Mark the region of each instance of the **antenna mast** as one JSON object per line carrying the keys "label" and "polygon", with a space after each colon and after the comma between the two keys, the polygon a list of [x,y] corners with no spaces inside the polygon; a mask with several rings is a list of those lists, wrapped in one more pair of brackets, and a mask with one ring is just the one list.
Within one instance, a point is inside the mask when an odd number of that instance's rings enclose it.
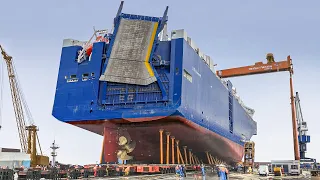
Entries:
{"label": "antenna mast", "polygon": [[59,146],[55,144],[55,139],[54,142],[53,142],[51,147],[50,147],[52,150],[51,155],[53,159],[52,160],[52,167],[55,167],[56,157],[57,155],[56,150],[60,148]]}

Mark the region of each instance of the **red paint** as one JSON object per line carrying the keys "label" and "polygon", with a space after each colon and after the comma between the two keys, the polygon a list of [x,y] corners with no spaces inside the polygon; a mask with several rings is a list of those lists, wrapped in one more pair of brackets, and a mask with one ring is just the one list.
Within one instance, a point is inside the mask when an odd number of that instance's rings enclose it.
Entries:
{"label": "red paint", "polygon": [[105,127],[104,130],[104,142],[103,146],[104,146],[103,150],[104,156],[104,162],[117,162],[117,157],[116,153],[118,149],[117,139],[117,132],[114,130],[109,130],[109,129]]}
{"label": "red paint", "polygon": [[[188,149],[192,149],[195,155],[205,162],[207,162],[205,151],[209,150],[213,156],[226,161],[235,162],[241,161],[243,154],[243,146],[240,145],[232,141],[194,123],[186,119],[179,116],[175,116],[171,117],[157,117],[153,119],[149,118],[138,118],[122,120],[90,121],[72,122],[72,124],[77,126],[102,135],[103,130],[105,135],[104,155],[107,162],[116,162],[116,152],[118,148],[117,142],[118,138],[117,133],[121,133],[125,132],[129,134],[132,140],[136,141],[136,149],[129,155],[133,155],[135,161],[143,163],[149,163],[160,164],[160,149],[159,145],[160,141],[159,136],[159,129],[164,129],[164,134],[167,130],[180,141],[180,149],[184,146],[188,146]],[[166,157],[165,148],[164,150],[164,158]],[[170,154],[170,163],[171,161],[171,152]],[[166,143],[164,138],[164,144]],[[115,153],[111,155],[113,151]]]}

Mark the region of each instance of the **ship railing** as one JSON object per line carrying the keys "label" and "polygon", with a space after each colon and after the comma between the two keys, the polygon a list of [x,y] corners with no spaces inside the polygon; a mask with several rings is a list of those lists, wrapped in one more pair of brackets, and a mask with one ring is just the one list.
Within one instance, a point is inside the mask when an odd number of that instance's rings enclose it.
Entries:
{"label": "ship railing", "polygon": [[90,39],[86,42],[84,44],[82,47],[82,48],[79,52],[77,60],[78,64],[79,63],[83,62],[86,58],[86,55],[85,54],[87,49],[91,46],[93,42],[92,41],[95,36],[96,40],[98,36],[100,36],[104,37],[108,32],[108,30],[106,29],[100,30],[96,30],[94,26],[93,28],[94,32]]}

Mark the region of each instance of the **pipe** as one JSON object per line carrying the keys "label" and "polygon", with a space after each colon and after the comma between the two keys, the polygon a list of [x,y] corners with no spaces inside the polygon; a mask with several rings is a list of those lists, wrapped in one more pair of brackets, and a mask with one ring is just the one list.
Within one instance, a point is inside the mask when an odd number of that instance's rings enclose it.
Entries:
{"label": "pipe", "polygon": [[186,164],[188,164],[187,151],[187,146],[183,146],[184,150],[185,160]]}
{"label": "pipe", "polygon": [[167,140],[167,148],[166,159],[166,163],[169,164],[169,146],[170,142],[169,135],[170,137],[170,132],[166,132]]}
{"label": "pipe", "polygon": [[[300,160],[299,147],[298,138],[297,127],[296,116],[295,107],[293,91],[293,86],[292,75],[293,73],[291,69],[290,74],[290,94],[291,102],[292,118],[293,138],[294,148],[294,152],[295,160]],[[287,57],[290,58],[290,56]]]}
{"label": "pipe", "polygon": [[177,151],[176,149],[177,153],[176,151],[177,157],[177,163],[180,164],[180,160],[179,147],[179,140],[176,140]]}
{"label": "pipe", "polygon": [[159,130],[160,136],[160,164],[163,164],[163,131],[165,130],[161,129]]}
{"label": "pipe", "polygon": [[172,143],[172,164],[175,164],[175,151],[174,147],[175,143],[174,144],[175,137],[173,136],[171,137]]}

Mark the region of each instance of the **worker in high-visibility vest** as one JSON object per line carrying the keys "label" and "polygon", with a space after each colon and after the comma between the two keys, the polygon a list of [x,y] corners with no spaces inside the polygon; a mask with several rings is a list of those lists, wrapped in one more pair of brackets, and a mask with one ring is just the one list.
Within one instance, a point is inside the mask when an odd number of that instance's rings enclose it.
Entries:
{"label": "worker in high-visibility vest", "polygon": [[128,176],[130,172],[130,167],[129,166],[125,168],[125,176]]}

